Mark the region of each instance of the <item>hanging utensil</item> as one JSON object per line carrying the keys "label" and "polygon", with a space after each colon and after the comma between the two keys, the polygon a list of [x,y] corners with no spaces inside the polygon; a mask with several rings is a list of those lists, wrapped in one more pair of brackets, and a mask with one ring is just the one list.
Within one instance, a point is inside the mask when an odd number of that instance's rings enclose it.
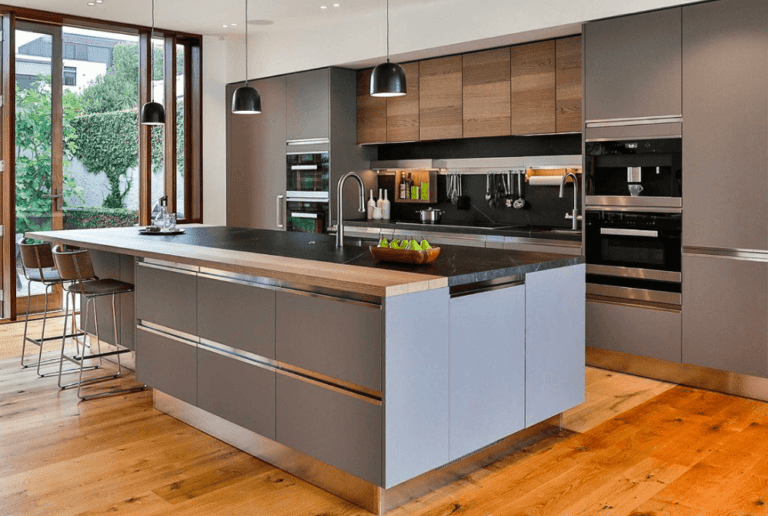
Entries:
{"label": "hanging utensil", "polygon": [[517,175],[518,193],[519,197],[514,201],[513,206],[516,209],[521,209],[525,207],[526,202],[523,197],[522,184],[522,180],[521,176],[523,175],[523,171],[517,171]]}
{"label": "hanging utensil", "polygon": [[486,195],[485,197],[486,201],[490,201],[491,197],[490,188],[491,188],[490,177],[490,173],[486,173]]}
{"label": "hanging utensil", "polygon": [[509,183],[511,186],[511,190],[510,194],[506,197],[505,202],[505,206],[509,208],[510,207],[512,207],[514,198],[515,190],[514,184],[512,180],[512,172],[513,171],[509,170],[507,172],[507,176]]}

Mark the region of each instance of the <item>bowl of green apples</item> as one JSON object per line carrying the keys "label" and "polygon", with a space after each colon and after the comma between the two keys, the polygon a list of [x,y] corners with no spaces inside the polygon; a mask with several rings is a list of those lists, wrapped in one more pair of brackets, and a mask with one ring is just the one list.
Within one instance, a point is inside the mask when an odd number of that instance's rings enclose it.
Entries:
{"label": "bowl of green apples", "polygon": [[379,242],[377,246],[370,246],[371,253],[380,261],[391,262],[415,264],[428,264],[434,262],[438,257],[440,253],[440,247],[432,247],[426,239],[418,243],[415,239],[403,240],[394,239],[390,242],[386,238],[382,238]]}

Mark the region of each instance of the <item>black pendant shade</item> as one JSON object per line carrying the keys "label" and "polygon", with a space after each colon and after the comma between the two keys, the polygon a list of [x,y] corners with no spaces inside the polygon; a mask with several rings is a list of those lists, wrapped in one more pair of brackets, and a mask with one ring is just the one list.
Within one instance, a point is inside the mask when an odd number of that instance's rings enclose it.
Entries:
{"label": "black pendant shade", "polygon": [[387,61],[376,66],[373,70],[370,81],[370,95],[377,97],[393,97],[406,95],[407,91],[406,84],[406,76],[402,67],[398,64]]}
{"label": "black pendant shade", "polygon": [[165,125],[165,112],[163,106],[156,102],[152,101],[142,106],[141,113],[141,125]]}
{"label": "black pendant shade", "polygon": [[236,89],[233,96],[231,112],[235,114],[257,114],[261,113],[261,100],[260,95],[255,88],[248,86],[243,86]]}

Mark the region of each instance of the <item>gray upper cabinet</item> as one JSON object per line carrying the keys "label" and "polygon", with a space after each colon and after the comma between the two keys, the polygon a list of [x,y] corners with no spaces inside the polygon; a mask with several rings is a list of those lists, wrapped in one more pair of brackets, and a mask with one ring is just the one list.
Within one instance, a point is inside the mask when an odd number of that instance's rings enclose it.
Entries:
{"label": "gray upper cabinet", "polygon": [[287,141],[330,137],[330,68],[320,69],[288,75],[287,80],[286,110],[287,128],[286,137]]}
{"label": "gray upper cabinet", "polygon": [[693,255],[684,255],[682,264],[683,278],[683,331],[682,358],[684,363],[762,377],[768,377],[768,283],[768,263],[713,256]]}
{"label": "gray upper cabinet", "polygon": [[[262,113],[258,115],[233,115],[227,105],[227,180],[226,225],[231,226],[264,229],[281,229],[284,224],[284,200],[277,197],[284,194],[286,186],[285,159],[286,119],[286,77],[282,76],[250,82],[263,98]],[[227,86],[229,100],[235,89],[244,83],[237,83]]]}
{"label": "gray upper cabinet", "polygon": [[683,197],[683,245],[690,246],[768,250],[768,105],[768,3],[763,0],[721,0],[683,8],[683,86],[684,112],[683,159],[684,180]]}
{"label": "gray upper cabinet", "polygon": [[665,10],[589,23],[585,27],[585,121],[628,118],[671,116],[678,116],[682,114],[681,85],[681,8]]}

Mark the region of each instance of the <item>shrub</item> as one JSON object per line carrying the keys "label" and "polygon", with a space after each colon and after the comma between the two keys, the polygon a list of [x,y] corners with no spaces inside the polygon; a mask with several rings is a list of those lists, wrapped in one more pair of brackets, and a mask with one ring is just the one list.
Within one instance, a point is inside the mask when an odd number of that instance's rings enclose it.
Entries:
{"label": "shrub", "polygon": [[121,208],[83,207],[84,208],[71,208],[65,209],[63,219],[64,229],[77,229],[111,227],[124,227],[135,226],[138,222],[138,210],[134,210]]}

